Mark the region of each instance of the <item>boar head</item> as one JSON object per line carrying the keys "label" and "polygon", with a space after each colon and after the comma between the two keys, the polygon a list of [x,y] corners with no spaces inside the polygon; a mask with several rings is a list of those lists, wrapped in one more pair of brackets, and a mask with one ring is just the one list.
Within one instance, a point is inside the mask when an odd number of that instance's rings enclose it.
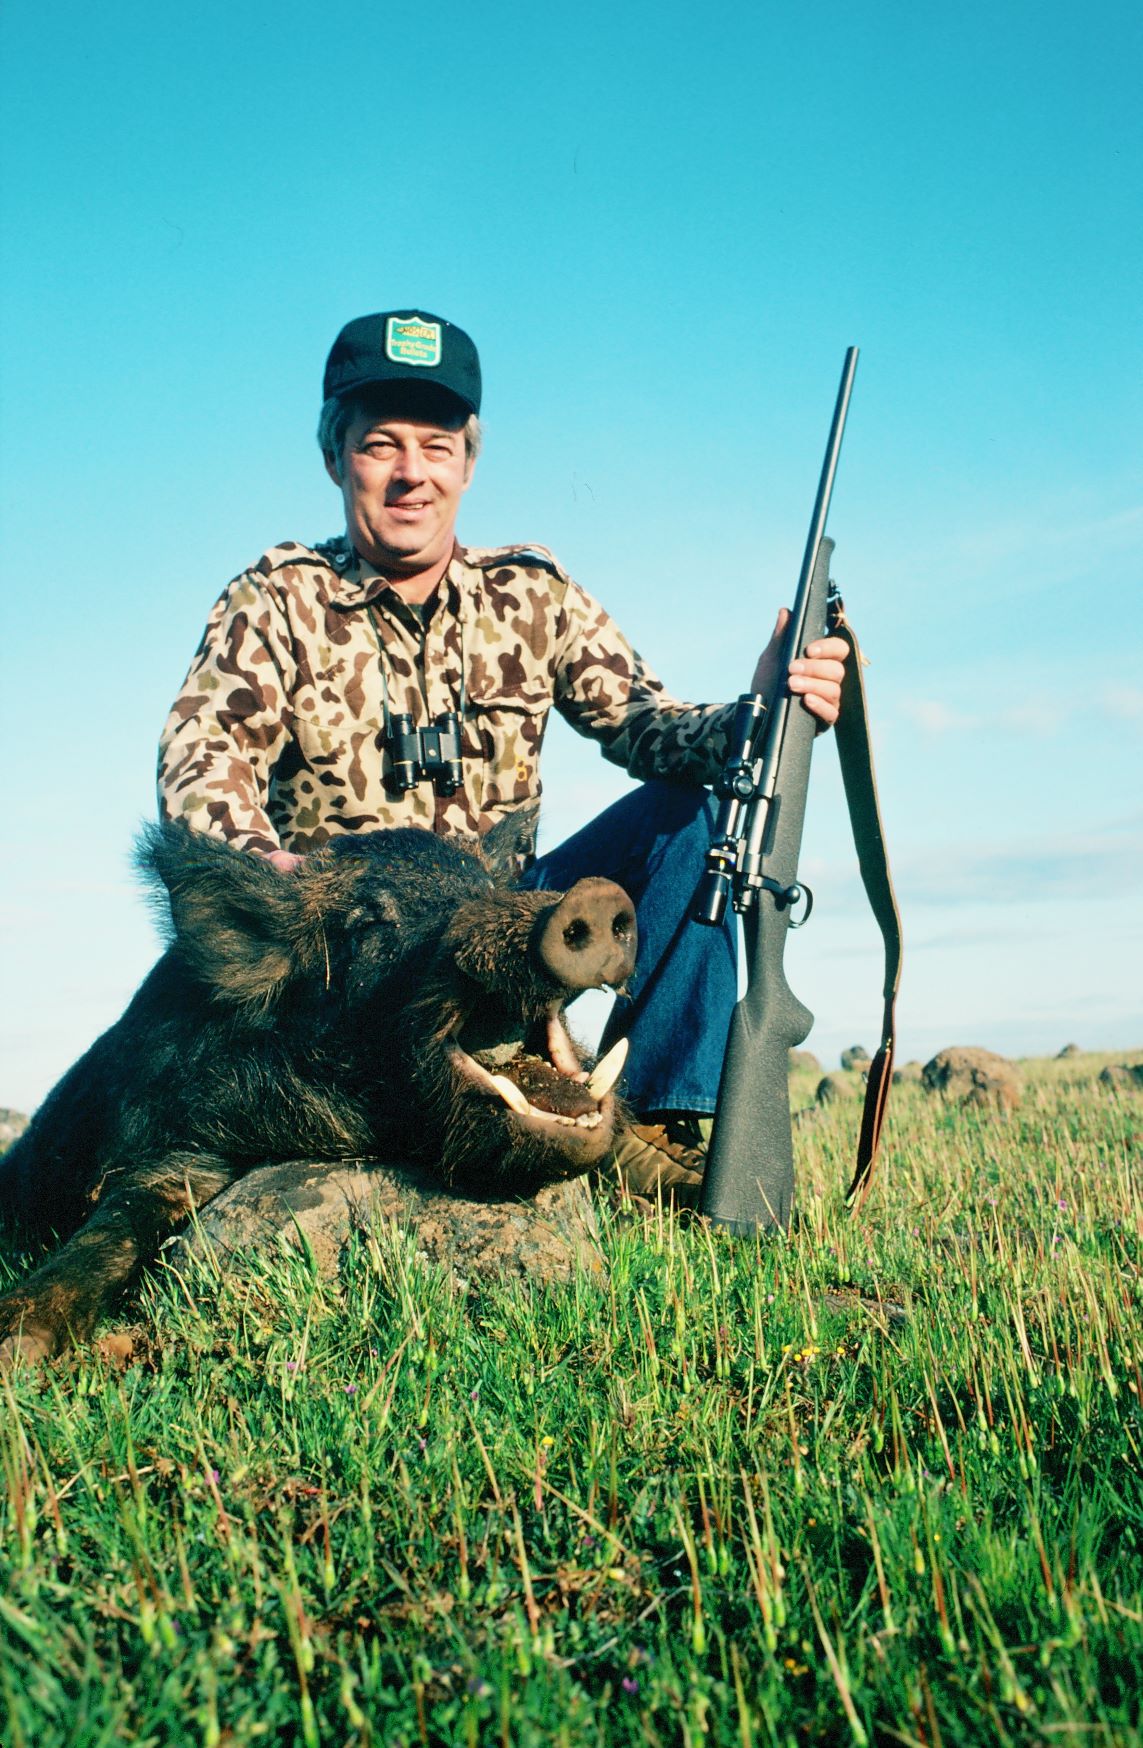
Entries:
{"label": "boar head", "polygon": [[497,871],[495,839],[484,855],[408,827],[338,838],[285,875],[262,860],[177,825],[150,832],[144,861],[160,875],[169,897],[173,955],[227,1017],[232,1049],[241,1049],[241,1029],[273,1034],[295,1088],[299,1078],[330,1102],[329,1156],[360,1150],[423,1161],[467,1193],[530,1194],[542,1184],[581,1173],[607,1158],[620,1116],[613,1088],[622,1066],[622,1045],[591,1073],[563,1020],[565,1003],[587,987],[622,987],[634,967],[634,908],[620,888],[604,880],[583,880],[566,894],[514,890]]}

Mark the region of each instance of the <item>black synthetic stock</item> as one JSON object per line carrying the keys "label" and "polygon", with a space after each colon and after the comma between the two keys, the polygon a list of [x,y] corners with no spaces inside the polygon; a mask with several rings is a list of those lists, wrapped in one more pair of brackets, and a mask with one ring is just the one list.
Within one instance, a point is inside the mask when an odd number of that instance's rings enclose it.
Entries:
{"label": "black synthetic stock", "polygon": [[[782,735],[777,761],[778,776],[761,851],[763,884],[744,919],[749,984],[733,1013],[723,1068],[716,1117],[704,1176],[702,1213],[742,1234],[760,1228],[788,1227],[793,1198],[794,1174],[788,1087],[788,1051],[807,1037],[814,1017],[787,986],[783,961],[792,908],[783,895],[796,881],[816,723],[808,710],[792,709],[774,718],[774,731]],[[822,538],[806,595],[802,646],[825,634],[831,541]]]}

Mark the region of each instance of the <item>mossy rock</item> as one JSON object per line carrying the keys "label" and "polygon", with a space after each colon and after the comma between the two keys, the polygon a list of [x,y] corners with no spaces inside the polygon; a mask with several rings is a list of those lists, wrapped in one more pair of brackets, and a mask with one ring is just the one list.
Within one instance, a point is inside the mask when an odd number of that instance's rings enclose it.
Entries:
{"label": "mossy rock", "polygon": [[1019,1104],[1021,1088],[1018,1070],[1008,1059],[980,1047],[949,1047],[939,1052],[924,1067],[921,1080],[928,1091],[938,1093],[963,1105],[1008,1112]]}
{"label": "mossy rock", "polygon": [[1143,1064],[1108,1064],[1101,1072],[1098,1078],[1101,1084],[1117,1091],[1135,1091],[1143,1088]]}
{"label": "mossy rock", "polygon": [[0,1154],[7,1149],[27,1127],[30,1119],[22,1113],[6,1107],[0,1107]]}
{"label": "mossy rock", "polygon": [[892,1077],[893,1084],[922,1084],[923,1068],[921,1063],[914,1059],[902,1064],[894,1070]]}
{"label": "mossy rock", "polygon": [[185,1233],[164,1251],[164,1259],[177,1265],[186,1255],[210,1249],[224,1269],[240,1270],[244,1255],[277,1242],[307,1245],[322,1276],[335,1277],[350,1233],[381,1217],[413,1233],[419,1255],[448,1267],[459,1290],[478,1280],[526,1279],[540,1285],[569,1282],[578,1268],[602,1278],[604,1270],[589,1183],[584,1177],[548,1186],[529,1199],[493,1200],[470,1198],[446,1189],[425,1170],[409,1166],[300,1160],[261,1167],[249,1172],[209,1202],[198,1217],[196,1230]]}
{"label": "mossy rock", "polygon": [[863,1087],[859,1075],[833,1072],[822,1078],[817,1087],[815,1097],[819,1105],[851,1100],[862,1095]]}

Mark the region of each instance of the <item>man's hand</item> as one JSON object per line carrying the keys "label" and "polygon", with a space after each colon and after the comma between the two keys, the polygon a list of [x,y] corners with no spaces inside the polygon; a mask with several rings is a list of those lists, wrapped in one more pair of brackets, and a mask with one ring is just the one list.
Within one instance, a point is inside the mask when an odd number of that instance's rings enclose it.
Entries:
{"label": "man's hand", "polygon": [[[792,693],[801,697],[804,707],[818,719],[821,728],[833,726],[839,714],[840,694],[848,645],[840,638],[828,637],[808,643],[803,657],[794,660],[790,665],[789,688]],[[752,690],[760,693],[769,703],[777,688],[783,640],[790,617],[788,608],[781,608],[771,640],[759,658],[752,682]]]}
{"label": "man's hand", "polygon": [[265,859],[281,872],[286,873],[292,872],[301,866],[303,859],[301,855],[280,849],[265,854]]}

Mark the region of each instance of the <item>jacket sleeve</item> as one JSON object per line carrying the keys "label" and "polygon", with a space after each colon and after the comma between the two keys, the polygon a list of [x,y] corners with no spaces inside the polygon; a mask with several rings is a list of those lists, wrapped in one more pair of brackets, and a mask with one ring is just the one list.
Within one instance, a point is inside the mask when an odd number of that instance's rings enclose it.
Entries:
{"label": "jacket sleeve", "polygon": [[160,818],[185,820],[192,828],[224,838],[239,848],[269,852],[281,846],[266,809],[274,764],[286,746],[295,673],[292,636],[279,598],[260,576],[248,570],[230,584],[213,609],[202,640],[163,731],[159,747],[158,786]]}
{"label": "jacket sleeve", "polygon": [[639,779],[678,778],[701,784],[714,782],[725,758],[735,704],[692,705],[673,698],[600,605],[573,582],[568,585],[564,602],[567,627],[557,658],[555,706],[574,729],[599,741],[604,756]]}

